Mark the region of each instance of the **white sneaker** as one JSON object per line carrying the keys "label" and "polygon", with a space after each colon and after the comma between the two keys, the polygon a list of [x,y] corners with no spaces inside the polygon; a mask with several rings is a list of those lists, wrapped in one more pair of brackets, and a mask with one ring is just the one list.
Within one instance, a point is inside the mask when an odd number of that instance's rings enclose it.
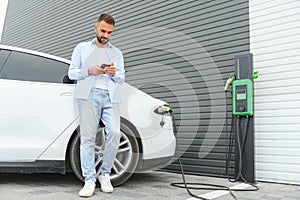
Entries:
{"label": "white sneaker", "polygon": [[85,182],[84,186],[79,192],[79,196],[82,197],[89,197],[93,195],[94,193],[95,187],[95,183],[91,180],[89,180]]}
{"label": "white sneaker", "polygon": [[101,185],[101,191],[106,193],[110,193],[113,192],[113,187],[110,181],[110,175],[108,174],[104,174],[106,175],[100,175],[98,178]]}

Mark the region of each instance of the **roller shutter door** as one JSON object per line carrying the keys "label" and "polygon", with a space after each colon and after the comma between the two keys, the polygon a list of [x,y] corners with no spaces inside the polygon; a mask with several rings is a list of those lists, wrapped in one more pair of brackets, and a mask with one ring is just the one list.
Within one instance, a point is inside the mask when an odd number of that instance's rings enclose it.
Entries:
{"label": "roller shutter door", "polygon": [[[234,71],[234,56],[249,53],[249,2],[245,0],[234,1],[230,0],[204,1],[184,0],[162,1],[102,1],[97,4],[93,0],[77,1],[68,0],[62,1],[44,1],[30,0],[26,1],[10,0],[2,41],[5,44],[27,48],[63,57],[69,59],[73,49],[78,42],[89,40],[93,39],[94,33],[93,26],[96,21],[96,16],[103,12],[110,12],[116,18],[116,26],[112,42],[123,51],[125,57],[126,73],[127,82],[153,96],[168,102],[174,110],[178,130],[179,148],[185,170],[190,173],[216,175],[225,175],[225,104],[224,83],[230,73]],[[178,162],[175,162],[165,169],[173,171],[179,171]]]}

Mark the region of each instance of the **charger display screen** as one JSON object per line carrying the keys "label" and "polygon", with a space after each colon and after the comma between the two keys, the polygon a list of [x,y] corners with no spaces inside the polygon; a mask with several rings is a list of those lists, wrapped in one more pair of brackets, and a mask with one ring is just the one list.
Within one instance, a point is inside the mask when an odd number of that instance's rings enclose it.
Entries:
{"label": "charger display screen", "polygon": [[236,99],[239,100],[245,100],[246,98],[246,90],[237,90]]}

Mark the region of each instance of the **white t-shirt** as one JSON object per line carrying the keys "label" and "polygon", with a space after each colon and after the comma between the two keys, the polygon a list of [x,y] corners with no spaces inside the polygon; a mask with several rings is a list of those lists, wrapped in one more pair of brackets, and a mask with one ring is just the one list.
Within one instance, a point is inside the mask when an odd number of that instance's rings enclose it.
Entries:
{"label": "white t-shirt", "polygon": [[[110,64],[111,61],[107,52],[107,48],[100,48],[96,47],[96,49],[98,57],[94,59],[98,60],[97,61],[97,65],[98,63],[101,67],[102,64]],[[102,89],[107,90],[107,80],[109,75],[105,74],[101,74],[96,76],[96,80],[94,86],[94,87]]]}

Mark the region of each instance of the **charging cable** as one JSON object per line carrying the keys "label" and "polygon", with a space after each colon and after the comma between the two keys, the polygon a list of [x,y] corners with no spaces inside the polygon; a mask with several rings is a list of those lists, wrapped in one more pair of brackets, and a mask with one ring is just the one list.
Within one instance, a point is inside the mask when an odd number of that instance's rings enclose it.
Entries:
{"label": "charging cable", "polygon": [[[185,179],[185,175],[181,161],[180,157],[178,157],[178,159],[180,166],[183,182],[173,183],[169,184],[172,186],[180,188],[185,188],[189,195],[195,198],[203,200],[211,200],[206,198],[200,197],[194,194],[190,191],[190,189],[201,190],[228,190],[232,197],[236,200],[238,200],[236,196],[232,193],[232,189],[226,186],[213,184],[195,183],[187,183]],[[176,120],[174,115],[172,112],[171,114],[173,121],[173,127],[175,135],[177,136],[177,129],[175,120]],[[190,187],[187,185],[194,185],[203,186],[207,186],[205,187]],[[176,138],[176,148],[178,152],[178,143]]]}
{"label": "charging cable", "polygon": [[[182,179],[183,179],[183,183],[177,182],[179,183],[171,183],[171,187],[172,186],[180,188],[185,188],[189,195],[195,198],[203,200],[211,200],[203,197],[201,197],[196,195],[191,192],[190,189],[199,190],[225,190],[229,191],[230,195],[236,200],[238,200],[236,196],[231,192],[236,190],[234,190],[226,186],[213,184],[197,183],[187,183],[185,179],[185,176],[183,168],[180,157],[178,160],[180,164]],[[207,186],[205,187],[189,187],[188,185]],[[182,186],[183,185],[185,186]]]}
{"label": "charging cable", "polygon": [[[247,136],[248,130],[247,132],[249,121],[249,117],[247,117],[246,125],[244,134],[245,136],[242,143],[240,142],[239,133],[236,134],[238,142],[239,160],[239,169],[238,176],[233,180],[230,179],[229,174],[229,163],[231,159],[234,135],[234,122],[236,118],[232,117],[231,124],[231,128],[229,140],[228,139],[228,110],[227,95],[228,87],[232,82],[234,80],[234,76],[231,76],[231,80],[226,83],[227,87],[224,88],[225,92],[226,108],[225,114],[226,113],[226,139],[228,142],[226,145],[226,164],[225,168],[226,172],[225,173],[227,177],[230,182],[236,182],[240,178],[247,184],[253,187],[253,189],[232,189],[226,186],[213,184],[195,183],[186,183],[185,176],[183,168],[180,157],[178,159],[180,166],[183,182],[173,183],[169,185],[180,188],[185,188],[189,195],[195,198],[203,200],[211,200],[206,198],[201,197],[194,194],[190,191],[191,189],[200,190],[227,190],[232,197],[236,200],[239,199],[234,195],[232,191],[256,191],[260,189],[254,184],[248,182],[244,177],[242,173],[242,156],[244,152],[245,143]],[[173,123],[175,135],[177,135],[177,131],[175,121],[175,117],[173,113],[172,115]],[[187,185],[205,186],[207,187],[191,187]],[[241,126],[238,127],[238,132],[240,132]],[[237,124],[240,124],[238,120]],[[175,144],[178,145],[178,143]]]}

